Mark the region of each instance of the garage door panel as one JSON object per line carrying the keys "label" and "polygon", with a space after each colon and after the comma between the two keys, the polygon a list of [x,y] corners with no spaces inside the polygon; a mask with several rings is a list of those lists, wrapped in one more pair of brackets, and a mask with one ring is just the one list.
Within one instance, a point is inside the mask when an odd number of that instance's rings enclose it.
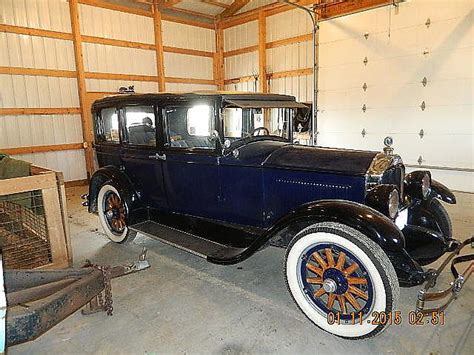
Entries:
{"label": "garage door panel", "polygon": [[360,109],[362,113],[362,104],[365,100],[364,97],[364,93],[362,89],[350,89],[348,90],[324,91],[319,93],[318,100],[319,98],[319,107],[321,110],[344,109]]}
{"label": "garage door panel", "polygon": [[420,52],[419,39],[419,34],[416,27],[411,27],[403,29],[373,34],[369,34],[367,42],[369,49],[367,55],[370,60],[375,60],[385,58],[399,57],[411,54],[417,54]]}
{"label": "garage door panel", "polygon": [[422,26],[419,33],[420,39],[420,45],[433,51],[444,50],[454,50],[463,47],[472,46],[473,36],[472,16],[463,16],[465,17],[460,17],[431,23],[429,27]]}
{"label": "garage door panel", "polygon": [[419,21],[424,23],[428,17],[433,22],[458,17],[462,17],[472,13],[472,1],[468,0],[458,0],[450,1],[448,6],[445,1],[421,0],[417,0],[415,4],[417,8],[418,12]]}
{"label": "garage door panel", "polygon": [[325,133],[344,133],[344,132],[353,134],[362,132],[362,130],[364,123],[362,113],[358,114],[352,111],[344,110],[334,110],[332,111],[323,111],[318,114],[318,131]]}
{"label": "garage door panel", "polygon": [[362,35],[358,37],[336,42],[332,42],[320,45],[319,59],[322,66],[347,64],[359,61],[362,62],[368,51],[366,40]]}
{"label": "garage door panel", "polygon": [[388,58],[375,61],[371,61],[368,57],[369,62],[366,67],[366,80],[369,85],[384,83],[389,84],[399,84],[420,82],[426,74],[425,64],[423,61],[422,54],[417,55],[412,55],[404,57]]}
{"label": "garage door panel", "polygon": [[422,84],[392,85],[384,85],[380,83],[373,87],[369,86],[366,93],[365,92],[364,101],[369,108],[384,108],[403,107],[410,108],[419,106],[423,100],[423,88]]}
{"label": "garage door panel", "polygon": [[414,120],[418,121],[418,126],[423,129],[426,135],[434,133],[439,134],[466,134],[471,135],[474,130],[474,109],[472,105],[463,105],[453,106],[447,105],[449,106],[440,106],[432,107],[428,106],[427,110],[413,118]]}
{"label": "garage door panel", "polygon": [[472,106],[472,101],[474,96],[472,79],[462,79],[458,80],[444,80],[431,83],[423,90],[423,96],[426,97],[426,101],[436,106],[445,105],[455,106],[460,105],[467,105]]}
{"label": "garage door panel", "polygon": [[325,67],[321,67],[319,73],[319,85],[322,90],[333,90],[353,88],[361,88],[366,77],[362,61],[359,63],[355,63],[341,66]]}
{"label": "garage door panel", "polygon": [[428,81],[433,81],[445,79],[458,79],[473,78],[473,60],[474,60],[472,47],[470,48],[463,48],[451,51],[447,50],[430,54],[426,59],[424,70]]}

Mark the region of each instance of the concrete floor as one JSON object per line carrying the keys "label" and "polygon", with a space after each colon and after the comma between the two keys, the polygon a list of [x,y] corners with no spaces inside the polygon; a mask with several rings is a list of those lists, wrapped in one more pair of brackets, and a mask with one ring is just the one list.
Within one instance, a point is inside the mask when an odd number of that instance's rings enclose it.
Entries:
{"label": "concrete floor", "polygon": [[[134,260],[143,246],[147,247],[151,268],[138,274],[130,275],[113,281],[114,316],[108,317],[102,313],[84,316],[77,312],[35,341],[10,348],[9,354],[96,353],[203,353],[222,354],[289,353],[293,354],[314,353],[333,354],[348,353],[445,354],[449,353],[474,354],[474,280],[470,280],[459,299],[452,304],[446,313],[446,326],[410,326],[407,321],[409,311],[413,309],[418,288],[402,289],[400,307],[404,318],[401,326],[392,326],[376,338],[360,341],[347,341],[330,335],[313,326],[297,308],[286,289],[282,271],[284,250],[269,247],[241,264],[230,266],[219,266],[140,235],[130,246],[111,244],[101,232],[97,216],[87,214],[80,204],[80,194],[86,190],[82,187],[68,189],[69,212],[75,264],[80,266],[86,258],[101,264],[119,264]],[[474,194],[458,194],[459,205],[448,207],[452,218],[456,237],[464,239],[474,232]],[[450,278],[446,275],[441,281],[448,282]]]}

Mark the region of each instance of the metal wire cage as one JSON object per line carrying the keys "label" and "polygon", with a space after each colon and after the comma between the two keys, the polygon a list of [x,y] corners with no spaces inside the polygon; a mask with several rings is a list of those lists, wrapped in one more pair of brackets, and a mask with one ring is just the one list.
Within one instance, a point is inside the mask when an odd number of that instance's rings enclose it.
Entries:
{"label": "metal wire cage", "polygon": [[32,192],[19,193],[0,197],[0,242],[3,253],[4,267],[7,269],[18,269],[35,268],[46,265],[52,262],[52,255],[51,248],[43,203],[43,198],[41,190],[30,191]]}

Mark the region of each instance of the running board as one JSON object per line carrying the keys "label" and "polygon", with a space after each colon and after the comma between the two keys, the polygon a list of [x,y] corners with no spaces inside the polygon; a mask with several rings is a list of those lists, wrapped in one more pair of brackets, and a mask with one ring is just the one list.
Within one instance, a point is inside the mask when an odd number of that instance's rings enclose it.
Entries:
{"label": "running board", "polygon": [[140,233],[157,240],[206,259],[221,260],[232,259],[241,254],[247,249],[243,248],[238,248],[226,246],[190,233],[184,232],[174,228],[151,221],[145,221],[128,227],[133,231]]}

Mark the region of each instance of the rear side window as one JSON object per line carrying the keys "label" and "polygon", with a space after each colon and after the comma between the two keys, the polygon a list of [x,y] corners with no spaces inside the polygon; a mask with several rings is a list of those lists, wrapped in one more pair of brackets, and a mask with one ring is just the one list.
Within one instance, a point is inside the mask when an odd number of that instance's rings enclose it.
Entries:
{"label": "rear side window", "polygon": [[156,146],[156,124],[154,110],[153,106],[130,106],[124,108],[126,129],[128,138],[128,143],[133,145],[152,146]]}
{"label": "rear side window", "polygon": [[97,122],[96,133],[97,131],[97,142],[106,143],[119,143],[120,140],[119,135],[119,123],[118,114],[116,108],[105,108],[101,110]]}

